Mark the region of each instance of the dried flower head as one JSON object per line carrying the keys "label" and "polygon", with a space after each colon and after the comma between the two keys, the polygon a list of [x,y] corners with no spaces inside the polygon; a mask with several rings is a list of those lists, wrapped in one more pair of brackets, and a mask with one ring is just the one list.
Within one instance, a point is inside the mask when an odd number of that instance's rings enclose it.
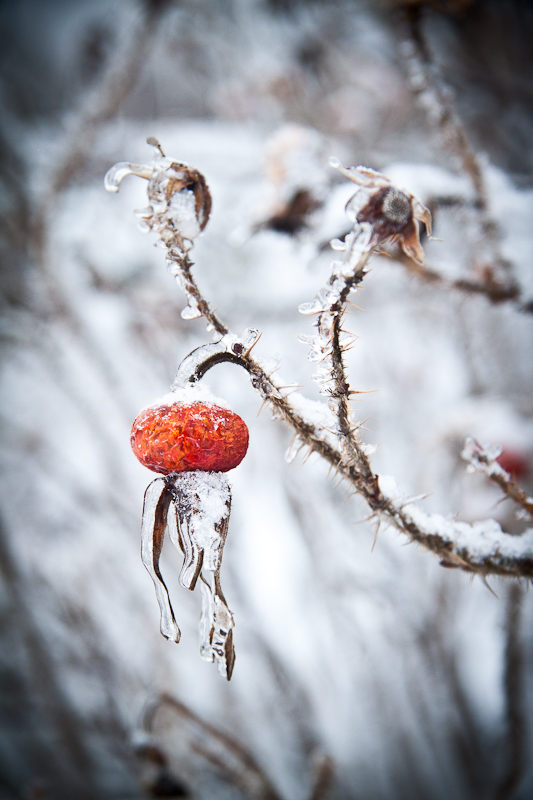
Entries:
{"label": "dried flower head", "polygon": [[105,177],[105,188],[111,192],[117,192],[124,177],[131,174],[149,180],[147,192],[150,205],[135,212],[143,219],[143,228],[158,232],[165,243],[169,245],[176,236],[181,240],[194,240],[204,229],[207,224],[211,209],[211,196],[203,175],[183,162],[179,162],[165,156],[156,138],[149,137],[148,142],[154,149],[155,153],[152,165],[138,165],[127,162],[120,162],[111,167]]}
{"label": "dried flower head", "polygon": [[419,237],[419,221],[424,224],[429,236],[431,236],[431,215],[428,209],[410,193],[396,188],[386,176],[372,169],[360,166],[346,168],[336,159],[331,158],[329,163],[361,188],[349,201],[346,208],[347,212],[356,224],[371,223],[374,234],[382,241],[398,241],[405,253],[419,264],[423,264],[424,256]]}

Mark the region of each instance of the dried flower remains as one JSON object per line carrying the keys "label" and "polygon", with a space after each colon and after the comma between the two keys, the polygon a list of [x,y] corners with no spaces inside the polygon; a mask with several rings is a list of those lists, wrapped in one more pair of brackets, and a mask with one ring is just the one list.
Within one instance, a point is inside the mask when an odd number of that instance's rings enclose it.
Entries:
{"label": "dried flower remains", "polygon": [[347,204],[346,211],[355,223],[361,224],[366,222],[372,225],[374,235],[381,241],[398,241],[406,254],[420,265],[424,263],[424,255],[419,236],[419,222],[425,225],[428,235],[431,236],[431,215],[429,210],[410,193],[397,189],[385,175],[372,169],[361,166],[353,167],[343,167],[337,159],[332,158],[329,163],[345,176],[361,187]]}

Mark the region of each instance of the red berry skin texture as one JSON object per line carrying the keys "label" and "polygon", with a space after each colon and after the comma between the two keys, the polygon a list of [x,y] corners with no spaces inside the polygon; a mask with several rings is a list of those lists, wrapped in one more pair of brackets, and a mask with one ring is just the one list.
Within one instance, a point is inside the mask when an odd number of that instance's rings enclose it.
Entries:
{"label": "red berry skin texture", "polygon": [[152,407],[143,410],[134,421],[131,432],[131,445],[134,453],[140,462],[150,470],[164,474],[194,470],[227,472],[240,464],[247,451],[249,435],[247,426],[238,415],[219,406],[195,402],[190,404],[182,403]]}

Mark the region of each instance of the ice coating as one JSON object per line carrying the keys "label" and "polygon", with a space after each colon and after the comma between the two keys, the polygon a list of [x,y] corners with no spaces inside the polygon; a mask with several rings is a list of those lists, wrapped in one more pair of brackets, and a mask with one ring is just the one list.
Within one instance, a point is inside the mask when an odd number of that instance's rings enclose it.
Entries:
{"label": "ice coating", "polygon": [[154,147],[155,155],[151,165],[139,165],[126,162],[119,162],[109,169],[104,180],[106,190],[117,193],[123,179],[130,174],[149,180],[147,191],[149,206],[139,211],[141,229],[145,231],[153,230],[160,234],[165,246],[176,244],[183,246],[183,241],[192,242],[204,228],[208,221],[211,209],[211,195],[203,177],[198,171],[191,168],[186,164],[164,156],[156,139],[150,138],[149,143]]}
{"label": "ice coating", "polygon": [[228,480],[224,474],[198,471],[181,474],[174,479],[171,490],[176,510],[176,528],[169,527],[171,537],[176,545],[175,530],[178,536],[177,542],[185,554],[184,563],[180,575],[180,583],[184,588],[193,589],[201,569],[216,573],[220,568],[223,548],[227,532],[227,526],[231,505],[231,495]]}
{"label": "ice coating", "polygon": [[192,591],[200,577],[203,593],[202,612],[200,626],[200,654],[203,659],[217,664],[218,673],[230,680],[235,659],[232,632],[234,625],[233,616],[226,603],[220,584],[220,571],[224,545],[227,537],[231,504],[231,490],[227,477],[221,473],[193,471],[156,479],[147,487],[144,503],[141,534],[142,545],[141,550],[143,563],[153,581],[160,610],[160,629],[163,636],[177,644],[180,639],[180,631],[175,619],[167,587],[160,572],[159,563],[166,530],[175,547],[183,552],[184,559],[179,578],[180,585]]}
{"label": "ice coating", "polygon": [[104,185],[106,190],[113,193],[118,192],[123,179],[129,175],[135,175],[146,179],[150,179],[152,172],[152,168],[142,165],[138,165],[127,162],[119,162],[108,170],[104,178]]}
{"label": "ice coating", "polygon": [[199,470],[225,472],[237,466],[245,456],[248,446],[248,429],[243,420],[231,411],[216,405],[199,402],[185,403],[174,403],[149,407],[140,413],[133,423],[131,434],[131,445],[134,453],[141,463],[153,471],[165,474],[176,472]]}
{"label": "ice coating", "polygon": [[202,580],[202,612],[200,626],[200,655],[206,661],[216,663],[219,675],[229,680],[232,674],[235,660],[235,654],[233,646],[233,633],[234,621],[233,616],[216,584],[214,591],[206,581]]}
{"label": "ice coating", "polygon": [[162,577],[159,567],[159,561],[162,549],[167,515],[171,497],[163,478],[158,478],[149,485],[145,493],[141,530],[141,554],[143,563],[153,581],[160,610],[160,626],[161,634],[166,638],[176,643],[180,642],[180,631],[175,619],[167,587]]}
{"label": "ice coating", "polygon": [[380,475],[379,480],[380,490],[384,496],[400,509],[407,519],[412,521],[423,532],[429,536],[437,535],[444,541],[452,545],[453,553],[460,557],[463,550],[468,552],[470,560],[481,564],[489,558],[502,562],[515,558],[519,555],[525,558],[533,558],[533,529],[526,530],[520,537],[504,532],[497,521],[489,519],[471,523],[462,522],[434,513],[427,513],[414,504],[418,498],[405,498],[392,476]]}
{"label": "ice coating", "polygon": [[[362,270],[376,245],[376,241],[371,224],[356,222],[352,231],[346,236],[344,241],[336,239],[331,242],[333,249],[343,254],[342,260],[333,261],[330,279],[327,284],[320,289],[313,300],[299,305],[298,311],[305,316],[319,315],[316,323],[317,333],[313,336],[299,336],[299,340],[310,345],[309,360],[320,364],[313,376],[313,380],[319,385],[321,394],[331,397],[334,387],[331,362],[333,326],[340,310],[339,304],[343,291],[346,292],[347,281],[354,276],[357,270]],[[347,347],[354,341],[354,337],[344,337],[340,346]]]}

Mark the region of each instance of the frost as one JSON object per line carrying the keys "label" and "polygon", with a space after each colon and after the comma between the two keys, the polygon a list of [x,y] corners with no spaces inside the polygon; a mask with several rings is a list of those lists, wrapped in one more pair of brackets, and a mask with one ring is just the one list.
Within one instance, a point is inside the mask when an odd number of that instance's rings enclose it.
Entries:
{"label": "frost", "polygon": [[379,487],[381,492],[385,498],[395,501],[402,495],[395,478],[389,475],[379,475]]}
{"label": "frost", "polygon": [[168,208],[167,213],[172,222],[183,237],[190,239],[196,238],[200,232],[200,226],[197,217],[195,203],[196,203],[195,194],[190,190],[184,189],[172,195]]}

